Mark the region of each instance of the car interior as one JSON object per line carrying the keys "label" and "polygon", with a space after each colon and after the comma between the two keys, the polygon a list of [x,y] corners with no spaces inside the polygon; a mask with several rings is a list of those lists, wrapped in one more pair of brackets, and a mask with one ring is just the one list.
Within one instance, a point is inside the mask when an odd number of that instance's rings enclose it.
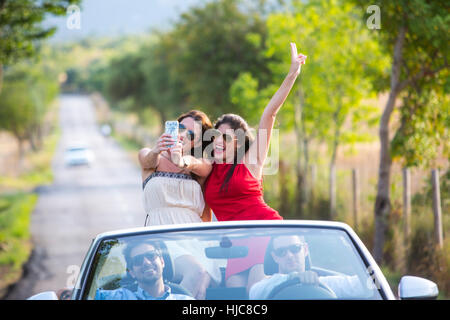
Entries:
{"label": "car interior", "polygon": [[[282,287],[276,289],[270,298],[273,299],[300,299],[313,296],[317,299],[328,299],[333,298],[324,288],[303,288],[299,290],[300,283],[287,283]],[[206,300],[247,300],[249,299],[246,287],[227,287],[225,284],[225,267],[221,267],[221,281],[217,286],[207,288],[206,293]],[[112,290],[120,288],[126,288],[132,291],[136,291],[137,287],[137,283],[128,272],[119,274],[115,274],[102,277],[97,281],[97,289]],[[209,247],[205,249],[206,256],[211,259],[226,259],[244,257],[248,254],[248,247],[244,246],[232,246],[226,244],[226,236],[219,246],[215,247]],[[174,271],[174,264],[165,244],[161,242],[162,255],[165,262],[163,273],[164,282],[171,288],[172,293],[180,294],[191,295],[189,291],[184,288],[178,283],[173,281]],[[273,256],[266,250],[264,261],[264,271],[266,275],[272,275],[278,271],[278,267],[272,257]],[[336,275],[340,273],[329,270],[312,266],[311,258],[309,254],[306,258],[306,270],[316,271],[319,276]]]}

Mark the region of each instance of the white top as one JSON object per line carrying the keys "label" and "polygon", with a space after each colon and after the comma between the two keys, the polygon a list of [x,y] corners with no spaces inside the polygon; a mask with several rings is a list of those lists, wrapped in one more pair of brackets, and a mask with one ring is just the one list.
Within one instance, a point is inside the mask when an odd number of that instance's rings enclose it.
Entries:
{"label": "white top", "polygon": [[[356,275],[350,276],[342,275],[344,276],[325,276],[319,277],[319,282],[327,286],[335,293],[338,298],[357,298],[364,294],[363,288],[361,285],[360,281]],[[252,286],[249,292],[249,298],[252,300],[262,300],[267,299],[272,290],[277,286],[285,281],[287,281],[289,276],[288,274],[278,274],[273,275],[258,282]]]}
{"label": "white top", "polygon": [[[143,182],[144,202],[144,208],[147,214],[146,225],[162,225],[173,224],[196,223],[202,222],[201,218],[205,204],[202,190],[200,184],[188,174],[155,171]],[[213,243],[202,243],[194,239],[189,239],[185,240],[178,240],[176,244],[172,241],[166,242],[170,255],[173,260],[183,255],[193,255],[200,264],[207,270],[210,275],[216,282],[220,282],[221,274],[219,269],[220,265],[217,261],[206,257],[204,250],[206,246],[216,246],[219,244]]]}
{"label": "white top", "polygon": [[146,225],[159,225],[202,222],[201,218],[205,204],[203,195],[200,184],[189,175],[181,173],[175,173],[159,171],[155,171],[143,182],[144,202],[144,208],[147,214]]}

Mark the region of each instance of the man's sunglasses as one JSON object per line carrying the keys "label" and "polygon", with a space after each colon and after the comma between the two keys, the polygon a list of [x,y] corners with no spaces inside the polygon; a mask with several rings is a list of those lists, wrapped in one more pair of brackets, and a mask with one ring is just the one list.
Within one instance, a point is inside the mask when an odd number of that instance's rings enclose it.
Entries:
{"label": "man's sunglasses", "polygon": [[161,256],[159,252],[154,250],[153,251],[149,251],[143,254],[137,255],[131,258],[133,266],[142,266],[142,265],[144,262],[144,258],[148,260],[149,261],[153,262],[157,259],[156,258]]}
{"label": "man's sunglasses", "polygon": [[188,130],[185,126],[185,125],[180,123],[179,126],[179,130],[180,134],[185,133],[183,132],[187,132],[186,134],[189,140],[193,140],[195,136],[194,132],[192,130]]}
{"label": "man's sunglasses", "polygon": [[292,254],[296,254],[298,253],[303,249],[305,245],[303,244],[293,244],[293,245],[282,247],[273,250],[276,256],[280,257],[284,257],[287,253],[289,250]]}

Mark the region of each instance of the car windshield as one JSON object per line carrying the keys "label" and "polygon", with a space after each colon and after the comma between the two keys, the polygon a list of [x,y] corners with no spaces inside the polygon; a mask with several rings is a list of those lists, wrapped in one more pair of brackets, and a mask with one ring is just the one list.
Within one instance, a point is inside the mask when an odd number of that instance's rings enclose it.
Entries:
{"label": "car windshield", "polygon": [[[219,300],[310,299],[381,299],[380,289],[375,286],[371,274],[347,233],[343,230],[335,228],[295,227],[282,227],[223,228],[153,233],[106,239],[101,242],[94,257],[83,293],[83,299],[154,299],[158,298]],[[201,293],[200,281],[189,281],[189,276],[193,276],[193,266],[197,266],[206,272],[210,280]],[[195,286],[186,288],[189,283]]]}

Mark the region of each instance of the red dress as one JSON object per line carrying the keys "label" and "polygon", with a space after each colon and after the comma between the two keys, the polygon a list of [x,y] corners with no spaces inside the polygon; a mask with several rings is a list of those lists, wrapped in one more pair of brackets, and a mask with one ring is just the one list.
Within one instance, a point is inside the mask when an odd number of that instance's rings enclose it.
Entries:
{"label": "red dress", "polygon": [[[263,196],[262,179],[259,181],[253,177],[245,164],[237,164],[232,177],[229,181],[226,191],[219,191],[232,164],[218,164],[214,163],[212,171],[205,183],[205,190],[204,194],[205,200],[214,213],[218,221],[249,220],[283,220],[277,211],[269,207],[264,201]],[[230,276],[246,270],[257,264],[263,264],[267,245],[270,237],[259,237],[232,241],[234,245],[246,245],[250,248],[247,256],[243,258],[229,259],[226,270],[226,279]]]}
{"label": "red dress", "polygon": [[205,183],[205,200],[214,213],[218,221],[249,220],[279,220],[283,219],[276,210],[272,209],[264,202],[263,195],[262,179],[259,181],[253,177],[245,164],[237,164],[232,177],[229,182],[227,191],[220,192],[220,189],[229,169],[231,168],[232,164],[215,164],[214,162],[212,171]]}

